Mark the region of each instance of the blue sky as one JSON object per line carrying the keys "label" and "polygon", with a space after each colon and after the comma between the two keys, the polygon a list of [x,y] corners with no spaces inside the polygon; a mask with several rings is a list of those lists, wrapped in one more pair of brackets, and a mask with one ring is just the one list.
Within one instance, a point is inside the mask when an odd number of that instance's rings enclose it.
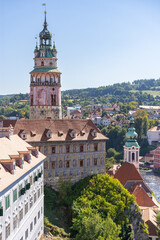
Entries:
{"label": "blue sky", "polygon": [[1,54],[0,61],[1,68],[0,81],[1,86],[0,90],[0,94],[19,93],[24,93],[29,92],[29,73],[33,68],[33,53],[35,46],[35,37],[42,29],[44,17],[44,9],[41,4],[46,1],[47,7],[47,15],[48,29],[55,35],[56,45],[58,52],[58,67],[62,74],[62,90],[77,88],[95,87],[104,86],[118,82],[131,81],[138,79],[160,78],[160,0],[51,0],[44,1],[40,0],[8,0],[6,1],[1,1],[1,7],[0,22],[1,26],[0,49]]}

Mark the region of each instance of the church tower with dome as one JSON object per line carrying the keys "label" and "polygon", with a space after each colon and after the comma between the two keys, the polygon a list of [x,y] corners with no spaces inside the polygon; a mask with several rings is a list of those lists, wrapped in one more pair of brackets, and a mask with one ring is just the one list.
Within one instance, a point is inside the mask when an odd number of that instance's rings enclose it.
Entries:
{"label": "church tower with dome", "polygon": [[37,43],[34,52],[34,69],[30,73],[30,119],[62,119],[61,106],[61,73],[57,67],[57,51],[54,42],[52,46],[52,35],[47,28],[46,11],[45,12],[45,16],[44,20],[43,29],[39,34],[40,42],[39,47]]}
{"label": "church tower with dome", "polygon": [[134,123],[134,118],[132,117],[131,116],[130,121],[128,131],[126,134],[126,142],[124,146],[124,162],[128,162],[134,164],[137,169],[138,171],[139,169],[139,153],[140,147],[137,141],[138,134],[135,132]]}

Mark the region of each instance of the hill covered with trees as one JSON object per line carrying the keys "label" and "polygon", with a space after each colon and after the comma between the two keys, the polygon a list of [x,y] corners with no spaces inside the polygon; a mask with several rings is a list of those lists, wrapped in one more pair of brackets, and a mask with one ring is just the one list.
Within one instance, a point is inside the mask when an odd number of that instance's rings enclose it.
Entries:
{"label": "hill covered with trees", "polygon": [[[76,104],[80,104],[84,108],[90,105],[95,104],[106,104],[111,105],[117,102],[119,102],[122,112],[126,113],[130,110],[135,108],[139,104],[160,105],[160,79],[154,80],[156,79],[151,79],[147,80],[138,80],[131,82],[133,83],[127,82],[119,83],[111,85],[94,88],[81,89],[77,89],[62,91],[62,110],[66,106],[73,106]],[[0,95],[0,116],[2,115],[6,117],[10,117],[15,116],[20,117],[24,117],[29,118],[29,93],[26,94],[21,94],[5,95],[7,96]]]}
{"label": "hill covered with trees", "polygon": [[[85,105],[93,103],[105,103],[103,104],[111,103],[120,102],[124,103],[134,101],[138,101],[140,104],[148,102],[155,105],[160,104],[160,79],[154,80],[156,79],[150,79],[148,80],[136,80],[131,83],[129,82],[118,83],[111,85],[98,87],[98,88],[76,89],[63,91],[62,94],[62,100],[63,104],[66,100],[68,102],[68,106],[70,106],[74,103],[75,104],[79,102],[83,105],[85,101]],[[72,101],[68,100],[72,99]]]}

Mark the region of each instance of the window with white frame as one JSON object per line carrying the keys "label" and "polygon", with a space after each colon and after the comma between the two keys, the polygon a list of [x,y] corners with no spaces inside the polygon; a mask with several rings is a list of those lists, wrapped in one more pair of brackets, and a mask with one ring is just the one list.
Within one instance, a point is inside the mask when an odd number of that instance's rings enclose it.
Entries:
{"label": "window with white frame", "polygon": [[33,222],[31,222],[30,225],[30,233],[33,229]]}
{"label": "window with white frame", "polygon": [[6,239],[9,237],[10,233],[10,222],[6,227]]}
{"label": "window with white frame", "polygon": [[25,206],[25,214],[27,214],[28,210],[28,203],[26,203]]}
{"label": "window with white frame", "polygon": [[34,225],[36,225],[37,219],[35,216],[34,221]]}
{"label": "window with white frame", "polygon": [[14,203],[17,199],[17,189],[14,189],[13,192],[13,201]]}
{"label": "window with white frame", "polygon": [[25,232],[25,240],[28,238],[28,228]]}
{"label": "window with white frame", "polygon": [[5,203],[6,211],[10,206],[10,195],[7,195],[5,198]]}
{"label": "window with white frame", "polygon": [[17,226],[18,216],[16,215],[13,219],[13,228],[14,230]]}
{"label": "window with white frame", "polygon": [[19,213],[19,220],[20,222],[23,218],[23,209],[21,209]]}

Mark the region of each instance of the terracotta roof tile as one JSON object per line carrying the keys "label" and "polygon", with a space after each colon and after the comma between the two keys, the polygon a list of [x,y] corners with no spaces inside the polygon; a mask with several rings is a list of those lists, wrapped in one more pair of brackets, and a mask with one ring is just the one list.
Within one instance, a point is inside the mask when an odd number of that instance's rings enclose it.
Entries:
{"label": "terracotta roof tile", "polygon": [[135,184],[132,189],[133,190],[132,193],[130,188],[130,192],[135,196],[137,204],[140,206],[147,207],[153,207],[153,206],[157,207],[156,205],[148,195],[142,186],[140,185]]}
{"label": "terracotta roof tile", "polygon": [[127,163],[129,162],[124,162],[122,166],[118,169],[114,176],[114,178],[118,179],[121,183],[122,185],[126,185],[125,184],[128,180],[132,180],[135,181],[139,180],[143,181],[143,179],[134,165],[135,164]]}
{"label": "terracotta roof tile", "polygon": [[[17,121],[14,128],[14,134],[20,135],[21,130],[25,130],[25,131],[27,135],[26,141],[32,142],[43,141],[65,141],[70,140],[68,141],[87,140],[107,140],[108,138],[104,136],[91,120],[74,119],[72,120],[52,120],[50,119],[44,120],[20,119],[21,120],[17,120]],[[75,138],[69,139],[68,137],[68,133],[69,129],[73,129],[75,130],[77,134]],[[50,129],[52,133],[52,137],[48,139],[46,136],[45,131],[46,129]],[[90,132],[91,132],[91,129],[95,129],[97,132],[97,136],[93,137]],[[63,132],[63,135],[60,135],[59,132]],[[86,134],[80,134],[80,132],[84,132]],[[36,134],[31,134],[31,132],[33,132]]]}

